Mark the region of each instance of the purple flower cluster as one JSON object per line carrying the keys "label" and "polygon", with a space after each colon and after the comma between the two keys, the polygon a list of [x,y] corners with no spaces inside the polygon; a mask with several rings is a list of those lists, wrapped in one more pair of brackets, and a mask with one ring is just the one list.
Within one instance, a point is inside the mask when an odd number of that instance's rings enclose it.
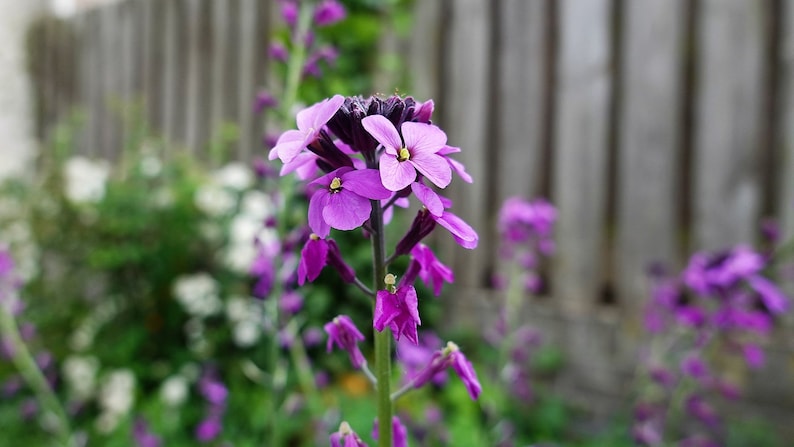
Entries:
{"label": "purple flower cluster", "polygon": [[[434,105],[432,101],[419,102],[410,97],[343,97],[338,95],[301,110],[296,117],[297,129],[284,132],[269,153],[269,159],[282,161],[281,175],[294,174],[306,183],[309,197],[308,220],[312,233],[303,247],[298,265],[298,283],[314,281],[326,266],[331,266],[345,282],[354,284],[374,299],[373,327],[380,332],[390,329],[395,340],[419,346],[419,295],[414,285],[417,277],[430,287],[437,297],[445,284],[455,281],[452,270],[438,260],[431,248],[421,243],[438,225],[447,230],[458,244],[467,249],[477,247],[478,236],[474,229],[450,211],[452,201],[436,192],[450,185],[455,174],[467,183],[472,181],[462,164],[450,157],[461,149],[447,145],[446,133],[430,121]],[[343,252],[332,238],[332,230],[345,231],[362,230],[362,236],[385,241],[385,228],[391,221],[395,206],[408,207],[413,196],[421,208],[389,257],[383,252],[382,267],[387,272],[392,261],[401,256],[410,256],[408,266],[400,278],[390,272],[377,279],[377,291],[367,288],[343,258]],[[411,378],[406,381],[406,389],[421,387],[450,367],[459,375],[474,400],[479,397],[481,387],[472,365],[453,342],[431,352],[422,368],[415,364]],[[347,352],[354,367],[370,374],[364,356],[357,345],[365,338],[348,316],[340,315],[325,326],[330,351],[334,345]],[[364,445],[346,423],[332,436],[331,445]],[[404,427],[395,418],[393,438],[396,445],[405,445]]]}
{"label": "purple flower cluster", "polygon": [[[641,445],[663,445],[665,433],[672,433],[683,438],[679,445],[723,445],[725,428],[717,409],[718,399],[733,399],[739,396],[739,387],[727,379],[712,362],[722,356],[739,356],[748,368],[760,368],[764,362],[764,353],[761,347],[773,328],[776,319],[789,310],[791,301],[774,282],[764,275],[770,264],[769,257],[744,244],[718,253],[699,252],[693,255],[685,269],[677,276],[664,275],[658,268],[653,272],[652,295],[645,312],[645,328],[655,338],[667,341],[657,346],[675,346],[662,352],[646,352],[648,386],[635,409],[634,439]],[[672,410],[682,412],[688,423],[684,424],[671,419],[669,407],[678,402],[683,406]],[[683,399],[674,399],[680,389],[684,390]]]}
{"label": "purple flower cluster", "polygon": [[198,385],[200,393],[207,403],[207,407],[204,418],[195,429],[195,436],[198,441],[202,443],[207,443],[213,441],[220,435],[223,430],[223,425],[222,421],[226,408],[226,403],[228,396],[228,390],[224,384],[220,381],[216,373],[211,369],[207,369],[199,381]]}
{"label": "purple flower cluster", "polygon": [[[512,197],[505,200],[500,211],[498,225],[501,241],[499,253],[502,259],[518,266],[524,289],[532,293],[539,293],[543,287],[543,282],[538,272],[538,268],[541,260],[553,254],[555,250],[555,244],[553,238],[553,231],[557,216],[556,208],[544,199],[536,199],[532,201],[527,201],[518,197]],[[497,288],[504,288],[506,282],[505,278],[496,277],[494,282]]]}

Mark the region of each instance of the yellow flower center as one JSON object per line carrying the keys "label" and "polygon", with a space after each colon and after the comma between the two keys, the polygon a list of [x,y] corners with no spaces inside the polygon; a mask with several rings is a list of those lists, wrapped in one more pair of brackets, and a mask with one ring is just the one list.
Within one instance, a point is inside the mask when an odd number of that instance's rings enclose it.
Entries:
{"label": "yellow flower center", "polygon": [[407,148],[404,147],[399,150],[398,157],[398,161],[402,161],[400,162],[406,161],[410,159],[410,153]]}
{"label": "yellow flower center", "polygon": [[443,349],[443,354],[445,357],[450,355],[451,353],[459,351],[459,347],[453,342],[452,341],[448,341],[448,342],[444,350]]}
{"label": "yellow flower center", "polygon": [[331,192],[335,193],[341,190],[342,182],[341,184],[341,179],[338,177],[334,177],[331,183],[330,184],[330,188]]}
{"label": "yellow flower center", "polygon": [[385,275],[384,282],[387,286],[392,286],[396,284],[396,276],[390,273]]}

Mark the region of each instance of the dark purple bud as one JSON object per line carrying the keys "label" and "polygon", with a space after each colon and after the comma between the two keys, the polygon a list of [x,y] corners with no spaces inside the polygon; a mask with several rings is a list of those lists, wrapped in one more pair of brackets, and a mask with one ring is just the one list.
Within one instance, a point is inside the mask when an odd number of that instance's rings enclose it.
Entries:
{"label": "dark purple bud", "polygon": [[407,233],[403,237],[397,244],[395,250],[395,256],[404,255],[410,253],[412,249],[428,235],[432,232],[436,225],[436,221],[432,217],[428,210],[424,208],[419,210]]}
{"label": "dark purple bud", "polygon": [[352,267],[345,262],[342,257],[338,245],[332,240],[328,240],[328,254],[327,261],[329,265],[336,269],[343,281],[350,283],[355,282],[356,274]]}
{"label": "dark purple bud", "polygon": [[255,114],[259,114],[267,108],[272,108],[278,106],[278,100],[272,95],[266,91],[260,91],[257,95],[254,102],[253,111]]}

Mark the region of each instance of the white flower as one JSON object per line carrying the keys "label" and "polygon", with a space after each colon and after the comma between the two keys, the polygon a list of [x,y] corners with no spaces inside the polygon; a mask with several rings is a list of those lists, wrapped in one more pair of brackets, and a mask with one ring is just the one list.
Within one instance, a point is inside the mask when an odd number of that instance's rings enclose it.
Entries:
{"label": "white flower", "polygon": [[188,381],[183,375],[175,375],[167,378],[161,385],[159,394],[161,399],[166,405],[174,407],[182,405],[187,400],[188,394]]}
{"label": "white flower", "polygon": [[157,176],[161,173],[162,169],[162,162],[155,156],[151,155],[147,155],[141,160],[140,165],[141,172],[145,177],[153,178]]}
{"label": "white flower", "polygon": [[241,347],[249,347],[254,345],[259,339],[262,333],[261,325],[254,321],[248,320],[244,320],[234,325],[233,332],[233,340],[235,344]]}
{"label": "white flower", "polygon": [[173,288],[173,292],[177,300],[189,314],[201,317],[206,317],[217,313],[222,309],[222,304],[218,295],[219,291],[219,285],[208,273],[199,273],[192,275],[178,277]]}
{"label": "white flower", "polygon": [[258,235],[264,226],[262,220],[250,217],[246,215],[241,214],[234,217],[230,226],[230,240],[234,242],[242,243],[246,243],[253,245]]}
{"label": "white flower", "polygon": [[196,192],[194,199],[195,205],[203,212],[209,216],[214,217],[222,216],[231,212],[234,208],[236,204],[236,196],[230,191],[213,184],[208,184],[200,187]]}
{"label": "white flower", "polygon": [[241,191],[249,188],[253,186],[254,178],[252,170],[250,167],[240,162],[233,162],[223,167],[215,173],[213,177],[219,185],[236,190]]}
{"label": "white flower", "polygon": [[266,218],[274,214],[274,206],[269,195],[263,192],[256,190],[246,191],[241,200],[241,213],[261,222]]}
{"label": "white flower", "polygon": [[68,159],[64,167],[65,190],[66,198],[75,203],[95,203],[100,201],[104,196],[106,183],[110,172],[110,168],[106,161],[93,161],[87,158],[80,156],[76,156]]}
{"label": "white flower", "polygon": [[92,356],[75,356],[68,356],[63,363],[63,375],[72,397],[80,401],[86,400],[94,394],[96,386],[96,376],[99,366],[98,360]]}
{"label": "white flower", "polygon": [[257,254],[256,246],[252,243],[232,242],[224,252],[223,261],[226,267],[233,272],[243,275],[248,274]]}
{"label": "white flower", "polygon": [[232,296],[226,300],[226,316],[230,321],[235,322],[251,318],[251,315],[258,315],[259,307],[254,303],[252,298],[248,297],[239,296]]}
{"label": "white flower", "polygon": [[135,377],[131,371],[127,369],[119,369],[111,372],[105,377],[102,383],[98,397],[98,402],[100,407],[104,413],[118,415],[118,416],[125,415],[132,407],[134,401],[135,381]]}

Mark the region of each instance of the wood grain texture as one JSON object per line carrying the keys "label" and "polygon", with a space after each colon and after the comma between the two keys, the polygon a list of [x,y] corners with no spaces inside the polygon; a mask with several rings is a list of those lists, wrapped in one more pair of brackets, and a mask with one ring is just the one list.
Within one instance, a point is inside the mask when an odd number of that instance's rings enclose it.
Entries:
{"label": "wood grain texture", "polygon": [[618,154],[619,158],[618,199],[617,289],[621,306],[627,315],[639,315],[639,309],[648,296],[647,283],[647,269],[652,262],[661,262],[672,267],[679,265],[676,250],[678,236],[677,219],[679,186],[681,182],[679,151],[682,135],[681,104],[682,100],[684,23],[685,3],[679,0],[641,0],[624,2],[624,13],[622,81]]}
{"label": "wood grain texture", "polygon": [[759,216],[761,185],[758,177],[760,157],[760,119],[763,48],[763,2],[736,0],[703,0],[700,5],[701,12],[698,23],[697,59],[699,63],[697,91],[694,167],[694,225],[695,249],[721,249],[742,242],[752,242]]}
{"label": "wood grain texture", "polygon": [[783,8],[781,52],[780,71],[781,93],[777,107],[782,115],[781,121],[782,125],[778,126],[779,133],[777,142],[781,156],[780,172],[779,179],[780,203],[777,207],[780,211],[780,224],[782,232],[783,240],[790,240],[794,235],[794,5],[783,2]]}
{"label": "wood grain texture", "polygon": [[594,306],[601,282],[604,257],[602,251],[607,183],[607,139],[610,93],[610,2],[606,0],[566,0],[558,3],[560,38],[557,70],[556,115],[554,134],[555,148],[553,190],[553,200],[559,208],[558,246],[553,277],[554,291],[564,308],[574,312],[589,312]]}

